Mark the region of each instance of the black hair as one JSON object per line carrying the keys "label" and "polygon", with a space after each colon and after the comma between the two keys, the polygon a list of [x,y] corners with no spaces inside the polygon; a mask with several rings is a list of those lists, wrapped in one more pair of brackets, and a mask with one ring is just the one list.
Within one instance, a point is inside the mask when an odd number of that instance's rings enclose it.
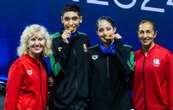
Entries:
{"label": "black hair", "polygon": [[80,10],[79,6],[78,6],[75,4],[69,4],[65,5],[65,6],[62,11],[61,14],[61,16],[65,15],[63,14],[70,11],[77,12],[80,17]]}
{"label": "black hair", "polygon": [[105,20],[109,22],[113,28],[116,28],[115,24],[112,18],[108,16],[103,16],[99,18],[98,19],[96,23],[98,29],[98,24],[100,20]]}
{"label": "black hair", "polygon": [[138,30],[140,25],[148,22],[149,23],[153,26],[153,29],[155,33],[157,32],[155,23],[153,21],[144,19],[145,20],[141,20],[138,25]]}

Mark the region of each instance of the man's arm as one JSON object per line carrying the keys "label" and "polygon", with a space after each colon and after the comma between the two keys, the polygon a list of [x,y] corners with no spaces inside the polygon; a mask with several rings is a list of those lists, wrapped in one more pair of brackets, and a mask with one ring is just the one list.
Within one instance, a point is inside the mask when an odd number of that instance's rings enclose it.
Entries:
{"label": "man's arm", "polygon": [[57,35],[56,33],[56,37],[54,34],[53,38],[52,47],[53,54],[51,55],[50,56],[50,60],[51,68],[53,72],[54,75],[57,76],[59,74],[66,62],[69,51],[69,44],[65,43],[61,37],[62,36],[58,33]]}

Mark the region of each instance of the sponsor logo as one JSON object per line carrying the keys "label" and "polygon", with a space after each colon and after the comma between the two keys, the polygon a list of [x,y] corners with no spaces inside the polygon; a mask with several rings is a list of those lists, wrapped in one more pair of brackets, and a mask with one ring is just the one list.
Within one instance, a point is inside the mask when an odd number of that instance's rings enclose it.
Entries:
{"label": "sponsor logo", "polygon": [[92,59],[95,60],[96,60],[100,57],[97,55],[92,55]]}
{"label": "sponsor logo", "polygon": [[27,70],[27,74],[29,75],[32,75],[32,70]]}
{"label": "sponsor logo", "polygon": [[155,67],[159,67],[160,65],[160,59],[155,58],[154,60],[153,58],[153,66]]}
{"label": "sponsor logo", "polygon": [[61,52],[62,51],[62,47],[58,47],[58,51]]}

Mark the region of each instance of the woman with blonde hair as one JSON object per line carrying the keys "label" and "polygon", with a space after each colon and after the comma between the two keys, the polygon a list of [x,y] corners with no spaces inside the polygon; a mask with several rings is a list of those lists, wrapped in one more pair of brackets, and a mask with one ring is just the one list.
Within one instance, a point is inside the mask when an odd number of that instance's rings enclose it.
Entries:
{"label": "woman with blonde hair", "polygon": [[7,85],[6,92],[4,110],[46,110],[47,100],[47,74],[42,58],[51,54],[51,40],[48,32],[45,27],[42,26],[37,24],[32,24],[34,25],[27,26],[21,35],[20,44],[18,48],[18,53],[19,57],[12,65],[9,70]]}

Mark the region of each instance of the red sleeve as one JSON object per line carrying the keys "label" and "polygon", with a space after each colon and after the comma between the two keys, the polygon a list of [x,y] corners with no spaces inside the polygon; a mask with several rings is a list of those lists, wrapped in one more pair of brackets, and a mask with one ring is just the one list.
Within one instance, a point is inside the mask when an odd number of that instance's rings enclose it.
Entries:
{"label": "red sleeve", "polygon": [[169,63],[168,62],[169,72],[169,80],[168,78],[169,82],[169,92],[168,90],[169,94],[168,95],[169,99],[169,103],[170,107],[169,105],[169,110],[173,110],[173,55],[168,55],[168,59],[169,57],[168,61]]}
{"label": "red sleeve", "polygon": [[22,82],[21,83],[22,79],[22,74],[23,74],[22,70],[22,66],[18,63],[14,63],[10,68],[8,76],[8,78],[6,92],[5,100],[4,105],[5,103],[4,108],[4,110],[16,110],[17,108],[17,102],[19,93],[20,85]]}

